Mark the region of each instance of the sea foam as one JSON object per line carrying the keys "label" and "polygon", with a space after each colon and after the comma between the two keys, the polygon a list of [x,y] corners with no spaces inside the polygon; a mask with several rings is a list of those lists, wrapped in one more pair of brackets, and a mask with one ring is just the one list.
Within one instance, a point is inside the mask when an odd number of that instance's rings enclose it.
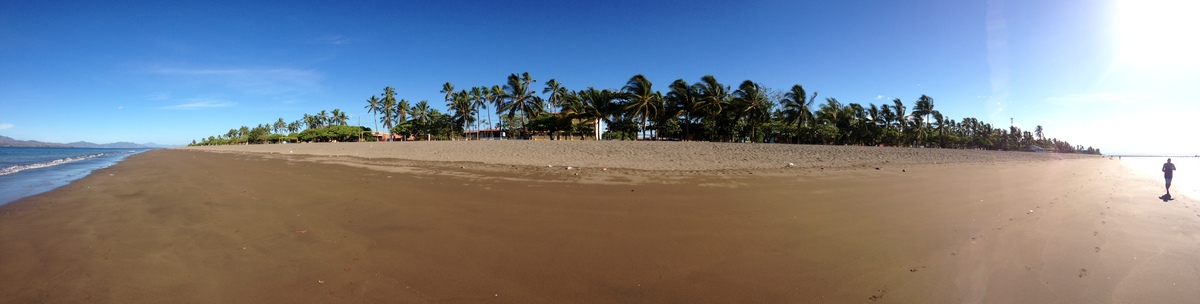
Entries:
{"label": "sea foam", "polygon": [[0,169],[0,176],[20,172],[25,170],[50,167],[73,162],[89,159],[106,155],[105,153],[97,153],[95,154],[91,154],[80,156],[62,158],[49,161],[30,164],[18,165],[10,166]]}

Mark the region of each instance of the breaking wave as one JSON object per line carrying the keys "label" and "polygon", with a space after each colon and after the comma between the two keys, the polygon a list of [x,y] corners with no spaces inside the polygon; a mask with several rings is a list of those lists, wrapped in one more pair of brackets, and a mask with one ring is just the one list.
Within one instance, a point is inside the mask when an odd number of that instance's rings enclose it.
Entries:
{"label": "breaking wave", "polygon": [[103,156],[107,153],[96,153],[87,155],[63,158],[44,162],[10,166],[0,169],[0,176],[11,174],[31,169],[44,168],[94,158]]}

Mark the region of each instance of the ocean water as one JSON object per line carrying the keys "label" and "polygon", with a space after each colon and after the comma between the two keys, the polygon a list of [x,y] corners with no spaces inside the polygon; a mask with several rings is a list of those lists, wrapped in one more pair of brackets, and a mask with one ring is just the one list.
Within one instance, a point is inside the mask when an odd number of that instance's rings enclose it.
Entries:
{"label": "ocean water", "polygon": [[[1200,199],[1200,158],[1192,157],[1169,157],[1175,165],[1177,170],[1174,172],[1171,190],[1172,196],[1178,196],[1182,195],[1195,199]],[[1161,186],[1164,185],[1164,177],[1161,169],[1168,157],[1121,157],[1122,163],[1140,174],[1145,178],[1154,182]],[[1162,189],[1164,194],[1166,189]]]}
{"label": "ocean water", "polygon": [[147,149],[109,149],[87,148],[42,148],[20,147],[0,147],[0,206],[21,198],[42,193],[67,184],[72,181],[84,177],[94,170],[110,166],[131,155],[145,151]]}

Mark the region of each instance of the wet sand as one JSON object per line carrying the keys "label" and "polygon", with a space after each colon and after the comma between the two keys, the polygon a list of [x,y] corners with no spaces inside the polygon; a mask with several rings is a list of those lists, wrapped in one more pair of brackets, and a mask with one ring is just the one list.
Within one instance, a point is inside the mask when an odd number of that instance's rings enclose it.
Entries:
{"label": "wet sand", "polygon": [[[992,159],[944,165],[864,161],[843,166],[760,169],[733,167],[713,171],[586,168],[581,170],[456,159],[439,162],[311,154],[217,153],[193,150],[156,150],[139,154],[62,188],[0,207],[0,300],[7,303],[260,302],[513,303],[728,303],[732,302],[927,303],[966,302],[1007,303],[1184,303],[1200,297],[1200,207],[1191,197],[1161,202],[1161,181],[1149,180],[1106,158],[1029,159],[1002,153]],[[352,146],[312,145],[338,149]]]}

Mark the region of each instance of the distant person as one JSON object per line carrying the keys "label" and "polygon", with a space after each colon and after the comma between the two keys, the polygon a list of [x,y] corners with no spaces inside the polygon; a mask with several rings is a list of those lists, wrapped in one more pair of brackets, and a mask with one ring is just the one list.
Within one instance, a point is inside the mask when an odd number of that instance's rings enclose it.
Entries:
{"label": "distant person", "polygon": [[1176,168],[1169,157],[1167,161],[1162,168],[1164,175],[1166,186],[1167,197],[1171,197],[1170,196],[1169,188],[1170,190],[1171,183],[1173,176],[1173,172]]}

